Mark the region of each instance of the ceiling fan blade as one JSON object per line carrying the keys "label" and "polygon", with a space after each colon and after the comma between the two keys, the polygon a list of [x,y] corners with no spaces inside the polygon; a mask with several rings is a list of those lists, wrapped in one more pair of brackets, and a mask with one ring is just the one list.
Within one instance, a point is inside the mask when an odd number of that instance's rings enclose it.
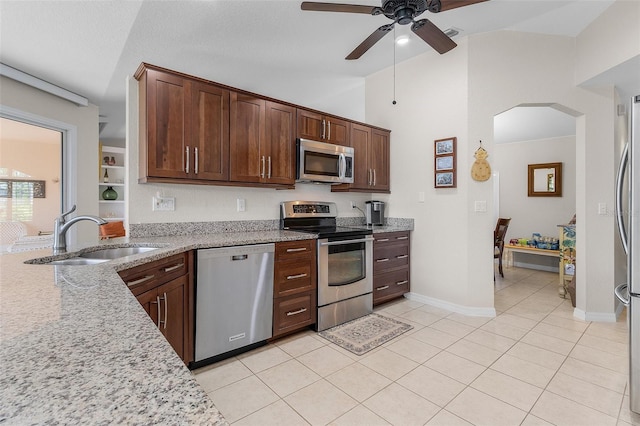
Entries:
{"label": "ceiling fan blade", "polygon": [[348,4],[325,3],[319,2],[305,2],[307,1],[301,3],[301,10],[314,11],[337,12],[372,14],[375,10],[379,8],[375,6],[354,5]]}
{"label": "ceiling fan blade", "polygon": [[345,59],[350,60],[358,59],[366,52],[376,43],[383,38],[386,34],[392,30],[395,23],[390,23],[392,24],[387,24],[380,27],[376,30],[348,55]]}
{"label": "ceiling fan blade", "polygon": [[458,45],[434,24],[426,18],[413,23],[411,30],[434,49],[441,54],[443,54],[456,47]]}
{"label": "ceiling fan blade", "polygon": [[489,0],[429,0],[427,8],[430,12],[436,13],[470,5],[487,1]]}

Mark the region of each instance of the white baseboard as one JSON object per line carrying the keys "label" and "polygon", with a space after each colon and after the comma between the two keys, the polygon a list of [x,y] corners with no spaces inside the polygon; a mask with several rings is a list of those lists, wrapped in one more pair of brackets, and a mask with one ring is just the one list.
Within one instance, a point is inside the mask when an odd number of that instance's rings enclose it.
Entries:
{"label": "white baseboard", "polygon": [[585,321],[604,322],[617,322],[617,313],[613,312],[613,313],[586,312],[578,308],[574,308],[574,312],[573,316],[577,318]]}
{"label": "white baseboard", "polygon": [[411,292],[404,295],[408,299],[454,312],[469,316],[486,317],[496,317],[496,312],[494,307],[471,307],[455,304],[445,301]]}

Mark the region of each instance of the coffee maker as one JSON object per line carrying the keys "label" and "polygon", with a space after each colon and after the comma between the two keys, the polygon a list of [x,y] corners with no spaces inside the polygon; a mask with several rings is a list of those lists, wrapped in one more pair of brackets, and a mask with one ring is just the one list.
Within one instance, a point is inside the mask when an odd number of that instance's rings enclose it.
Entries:
{"label": "coffee maker", "polygon": [[365,215],[366,225],[381,226],[385,224],[385,203],[381,201],[365,201]]}

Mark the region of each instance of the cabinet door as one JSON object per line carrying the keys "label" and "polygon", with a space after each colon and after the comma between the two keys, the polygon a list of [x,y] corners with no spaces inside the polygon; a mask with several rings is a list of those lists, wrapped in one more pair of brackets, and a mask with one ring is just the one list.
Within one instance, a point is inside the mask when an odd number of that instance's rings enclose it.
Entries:
{"label": "cabinet door", "polygon": [[193,82],[191,93],[192,93],[192,121],[190,143],[191,147],[190,158],[191,163],[190,178],[210,180],[228,180],[229,176],[229,91],[213,85],[197,82]]}
{"label": "cabinet door", "polygon": [[378,191],[390,191],[390,136],[388,132],[384,132],[376,129],[372,129],[371,134],[371,147],[369,153],[369,163],[373,174],[372,189]]}
{"label": "cabinet door", "polygon": [[230,180],[240,182],[259,182],[262,175],[266,175],[265,171],[267,158],[265,154],[261,152],[261,145],[265,138],[265,119],[266,113],[265,100],[242,94],[231,92],[230,159]]}
{"label": "cabinet door", "polygon": [[354,149],[354,181],[350,187],[356,189],[369,189],[371,179],[372,171],[369,165],[369,153],[371,141],[371,129],[368,127],[353,123],[351,127],[351,145]]}
{"label": "cabinet door", "polygon": [[325,117],[326,129],[326,134],[325,136],[326,142],[345,146],[349,146],[350,142],[350,123],[347,121],[335,118],[336,117]]}
{"label": "cabinet door", "polygon": [[157,292],[160,302],[160,330],[179,356],[184,360],[186,352],[185,344],[188,331],[187,326],[188,320],[185,305],[188,299],[187,291],[188,285],[188,276],[182,276],[158,287]]}
{"label": "cabinet door", "polygon": [[309,139],[318,141],[322,141],[323,133],[323,116],[317,113],[301,109],[297,109],[297,137]]}
{"label": "cabinet door", "polygon": [[153,177],[185,177],[185,166],[186,130],[188,126],[188,114],[186,102],[188,87],[188,81],[180,77],[153,70],[148,70],[146,83],[147,109],[146,113],[147,141],[147,175]]}
{"label": "cabinet door", "polygon": [[295,108],[273,102],[266,101],[266,146],[264,152],[268,155],[267,166],[267,183],[284,184],[295,184],[295,116],[296,118]]}
{"label": "cabinet door", "polygon": [[150,317],[156,326],[158,325],[158,304],[157,293],[156,289],[152,289],[136,296],[137,299],[147,313]]}

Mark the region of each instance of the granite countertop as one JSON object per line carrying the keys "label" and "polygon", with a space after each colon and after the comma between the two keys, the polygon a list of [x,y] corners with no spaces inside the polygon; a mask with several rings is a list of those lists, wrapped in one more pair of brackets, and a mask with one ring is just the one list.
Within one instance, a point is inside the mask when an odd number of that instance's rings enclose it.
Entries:
{"label": "granite countertop", "polygon": [[[194,249],[309,239],[315,239],[317,235],[274,229],[253,229],[236,232],[212,232],[211,228],[196,225],[178,230],[168,227],[175,236],[152,236],[158,227],[144,229],[148,236],[140,236],[140,230],[131,233],[139,236],[103,241],[100,246],[155,246],[156,250],[129,256],[95,265],[59,266],[23,263],[36,258],[43,262],[53,258],[51,249],[1,254],[0,262],[0,423],[17,424],[228,424],[118,275],[118,271]],[[374,233],[413,229],[413,220],[375,228]],[[70,247],[65,255],[55,257],[72,257],[84,251],[90,251],[94,247]]]}
{"label": "granite countertop", "polygon": [[[52,257],[50,249],[0,255],[0,423],[19,424],[227,424],[223,417],[120,278],[115,272],[192,249],[315,238],[311,235],[276,230],[260,232],[236,232],[211,235],[137,238],[121,238],[102,245],[108,246],[157,245],[159,249],[95,265],[63,266],[24,264],[27,259]],[[74,256],[70,247],[67,257]]]}

